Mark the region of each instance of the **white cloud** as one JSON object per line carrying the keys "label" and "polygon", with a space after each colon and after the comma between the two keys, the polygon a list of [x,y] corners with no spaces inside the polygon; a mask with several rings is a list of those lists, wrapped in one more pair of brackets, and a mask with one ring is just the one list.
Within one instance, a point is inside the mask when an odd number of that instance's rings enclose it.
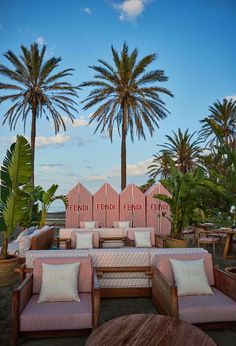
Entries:
{"label": "white cloud", "polygon": [[236,101],[236,95],[233,95],[229,96],[224,97],[228,100]]}
{"label": "white cloud", "polygon": [[[152,160],[152,158],[141,161],[140,161],[135,164],[127,164],[127,176],[142,176],[146,175],[147,171],[147,167],[151,164]],[[109,172],[107,177],[110,178],[119,177],[121,173],[120,171],[120,167],[115,167]]]}
{"label": "white cloud", "polygon": [[47,146],[54,145],[62,145],[70,140],[70,136],[62,135],[58,134],[56,135],[51,137],[37,136],[36,139],[36,146],[40,148]]}
{"label": "white cloud", "polygon": [[93,14],[92,13],[91,9],[88,7],[84,7],[86,8],[81,8],[81,11],[89,15]]}
{"label": "white cloud", "polygon": [[46,44],[46,40],[41,36],[39,36],[38,38],[37,36],[36,43],[38,43],[40,46]]}
{"label": "white cloud", "polygon": [[90,175],[89,177],[88,175],[85,179],[84,177],[84,180],[91,181],[105,181],[107,179],[106,175]]}
{"label": "white cloud", "polygon": [[84,119],[84,117],[82,116],[79,118],[74,119],[74,120],[73,124],[70,119],[68,118],[70,117],[63,116],[63,120],[66,124],[70,124],[71,125],[75,128],[86,126],[88,125],[88,121]]}
{"label": "white cloud", "polygon": [[134,20],[139,16],[141,15],[144,10],[146,5],[148,4],[149,0],[125,0],[120,3],[117,3],[113,4],[113,7],[117,10],[119,11],[119,18],[121,21],[125,21],[125,20],[129,21],[133,21]]}

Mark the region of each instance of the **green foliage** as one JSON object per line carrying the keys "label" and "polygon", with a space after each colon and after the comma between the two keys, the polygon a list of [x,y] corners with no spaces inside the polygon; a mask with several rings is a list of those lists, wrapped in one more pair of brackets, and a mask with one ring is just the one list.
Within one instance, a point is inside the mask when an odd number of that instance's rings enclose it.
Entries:
{"label": "green foliage", "polygon": [[155,197],[169,204],[171,213],[170,219],[171,221],[171,236],[177,239],[181,237],[182,230],[186,227],[194,216],[193,211],[197,209],[199,214],[203,207],[201,196],[209,190],[212,190],[218,193],[224,193],[224,189],[210,181],[206,177],[203,170],[199,167],[193,172],[182,173],[176,166],[173,160],[169,161],[170,168],[170,177],[161,181],[162,185],[171,193],[171,197],[160,194],[155,195]]}
{"label": "green foliage", "polygon": [[97,106],[90,119],[90,123],[96,121],[97,125],[95,129],[95,134],[99,128],[102,133],[108,133],[112,142],[114,128],[118,128],[118,132],[122,139],[121,146],[121,189],[124,189],[126,185],[126,138],[128,133],[130,133],[131,141],[134,141],[135,132],[140,140],[140,138],[146,139],[145,130],[145,126],[152,137],[159,121],[167,116],[168,112],[163,101],[162,101],[159,94],[174,95],[167,89],[156,84],[169,80],[162,70],[146,71],[150,64],[154,62],[157,58],[156,54],[150,54],[138,60],[138,49],[129,52],[128,44],[124,43],[121,53],[119,53],[112,47],[113,66],[104,60],[99,59],[100,66],[89,66],[95,73],[93,80],[81,83],[81,87],[86,87],[90,88],[90,92],[87,98],[82,102],[85,102],[84,110]]}
{"label": "green foliage", "polygon": [[29,196],[30,195],[23,191],[22,187],[30,180],[32,172],[32,156],[30,144],[27,141],[23,136],[17,136],[16,143],[11,146],[7,153],[0,171],[1,180],[0,211],[0,230],[4,232],[5,241],[2,248],[2,253],[3,257],[7,257],[7,245],[9,236],[11,235],[17,225],[25,216],[28,209]]}
{"label": "green foliage", "polygon": [[78,87],[72,85],[64,80],[65,77],[72,75],[73,69],[67,69],[60,71],[56,71],[62,59],[53,57],[47,60],[45,58],[46,47],[44,44],[41,49],[36,43],[31,45],[29,49],[25,46],[21,46],[21,54],[19,57],[9,50],[3,55],[11,65],[10,67],[0,64],[0,76],[11,82],[0,82],[0,91],[4,91],[5,95],[0,95],[0,104],[4,102],[13,102],[4,115],[3,124],[8,122],[11,130],[16,128],[19,119],[23,122],[24,128],[29,120],[31,121],[31,144],[32,150],[33,172],[31,179],[32,185],[34,185],[34,159],[36,132],[36,124],[37,120],[45,116],[48,121],[52,118],[56,135],[61,127],[66,130],[65,122],[63,118],[66,115],[73,123],[74,117],[73,113],[77,112],[75,99],[77,96]]}
{"label": "green foliage", "polygon": [[58,184],[54,184],[46,191],[42,189],[41,190],[39,194],[39,199],[41,212],[40,227],[43,227],[45,224],[46,220],[46,216],[49,209],[52,203],[56,200],[61,200],[67,208],[68,202],[66,196],[62,195],[59,195],[55,196],[55,194],[58,188]]}

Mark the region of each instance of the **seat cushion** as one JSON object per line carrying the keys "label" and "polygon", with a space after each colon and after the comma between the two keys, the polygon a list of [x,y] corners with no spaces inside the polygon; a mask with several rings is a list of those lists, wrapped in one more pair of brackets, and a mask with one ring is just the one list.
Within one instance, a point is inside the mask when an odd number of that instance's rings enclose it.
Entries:
{"label": "seat cushion", "polygon": [[236,321],[236,302],[231,299],[218,290],[212,286],[213,295],[206,295],[188,296],[178,297],[179,305],[179,313],[180,319],[192,323],[220,322],[227,321]]}
{"label": "seat cushion", "polygon": [[92,328],[92,298],[91,294],[87,293],[80,293],[80,301],[66,302],[55,302],[37,303],[38,295],[33,295],[30,299],[28,303],[23,311],[20,316],[20,331],[32,331],[55,330],[64,330],[83,329]]}

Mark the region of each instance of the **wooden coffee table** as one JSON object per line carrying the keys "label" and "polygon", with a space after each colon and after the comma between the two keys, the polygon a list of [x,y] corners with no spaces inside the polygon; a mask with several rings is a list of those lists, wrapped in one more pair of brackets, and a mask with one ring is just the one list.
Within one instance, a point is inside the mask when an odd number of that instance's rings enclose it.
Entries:
{"label": "wooden coffee table", "polygon": [[186,322],[178,320],[174,318],[166,316],[154,314],[150,315],[146,314],[134,314],[132,315],[126,315],[106,322],[94,331],[87,340],[86,346],[156,346],[158,345],[163,346],[181,346],[185,345],[198,346],[216,346],[216,343],[206,334],[198,328]]}

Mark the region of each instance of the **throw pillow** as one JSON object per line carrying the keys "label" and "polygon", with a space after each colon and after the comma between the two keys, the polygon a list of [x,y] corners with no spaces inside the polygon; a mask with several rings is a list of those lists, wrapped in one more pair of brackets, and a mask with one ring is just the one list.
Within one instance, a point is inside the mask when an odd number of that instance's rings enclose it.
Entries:
{"label": "throw pillow", "polygon": [[37,302],[39,303],[51,301],[80,301],[78,293],[78,275],[80,263],[78,261],[77,263],[61,264],[50,264],[42,263],[42,282],[39,297]]}
{"label": "throw pillow", "polygon": [[25,236],[26,237],[21,237],[19,241],[18,242],[18,246],[19,256],[22,257],[26,257],[26,251],[27,251],[30,249],[31,245],[31,240],[30,238]]}
{"label": "throw pillow", "polygon": [[119,221],[118,226],[120,228],[129,228],[129,221]]}
{"label": "throw pillow", "polygon": [[138,247],[152,247],[151,242],[151,232],[149,231],[134,231],[134,236],[135,246]]}
{"label": "throw pillow", "polygon": [[85,233],[79,232],[81,233],[76,233],[76,249],[86,249],[93,248],[93,233]]}
{"label": "throw pillow", "polygon": [[15,241],[18,242],[19,242],[22,237],[25,237],[31,235],[37,228],[36,226],[32,226],[32,227],[26,229],[20,233]]}
{"label": "throw pillow", "polygon": [[170,259],[170,261],[174,276],[178,292],[178,296],[193,295],[209,295],[213,293],[209,285],[204,265],[204,259],[192,260],[185,261],[181,260]]}
{"label": "throw pillow", "polygon": [[84,224],[84,228],[95,228],[96,226],[96,225],[95,221],[88,221],[86,222],[85,220]]}

